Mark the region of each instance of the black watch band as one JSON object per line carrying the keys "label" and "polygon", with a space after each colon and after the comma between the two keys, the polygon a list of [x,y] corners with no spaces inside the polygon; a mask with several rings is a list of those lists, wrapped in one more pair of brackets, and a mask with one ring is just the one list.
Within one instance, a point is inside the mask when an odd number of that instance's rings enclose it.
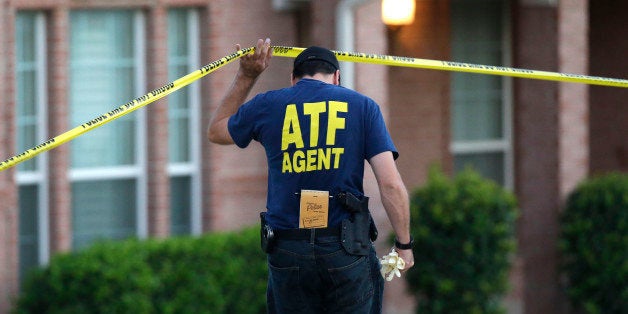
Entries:
{"label": "black watch band", "polygon": [[410,236],[410,242],[405,244],[400,243],[395,237],[395,247],[399,249],[404,250],[412,249],[414,240],[412,236]]}

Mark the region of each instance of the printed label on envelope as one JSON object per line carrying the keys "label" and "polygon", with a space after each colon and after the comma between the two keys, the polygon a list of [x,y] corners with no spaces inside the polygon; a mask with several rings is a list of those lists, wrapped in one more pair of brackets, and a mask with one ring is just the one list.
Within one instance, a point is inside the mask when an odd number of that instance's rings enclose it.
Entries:
{"label": "printed label on envelope", "polygon": [[301,190],[300,207],[299,228],[326,228],[328,224],[329,196],[329,191],[305,190]]}

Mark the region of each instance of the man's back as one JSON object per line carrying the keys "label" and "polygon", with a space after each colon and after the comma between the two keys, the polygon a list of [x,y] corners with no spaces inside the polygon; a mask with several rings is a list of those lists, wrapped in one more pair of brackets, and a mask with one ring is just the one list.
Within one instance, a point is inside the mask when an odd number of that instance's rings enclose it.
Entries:
{"label": "man's back", "polygon": [[[364,161],[383,151],[395,150],[386,130],[379,107],[373,100],[349,89],[312,79],[301,79],[292,87],[268,92],[257,96],[239,109],[229,122],[229,130],[236,144],[241,147],[246,147],[252,139],[259,141],[265,148],[268,160],[269,172],[269,188],[267,204],[269,224],[275,228],[286,229],[298,227],[299,192],[303,189],[329,191],[332,196],[341,192],[350,192],[359,196],[363,196],[363,185]],[[329,214],[329,226],[335,226],[348,217],[348,213],[344,210],[332,198]]]}

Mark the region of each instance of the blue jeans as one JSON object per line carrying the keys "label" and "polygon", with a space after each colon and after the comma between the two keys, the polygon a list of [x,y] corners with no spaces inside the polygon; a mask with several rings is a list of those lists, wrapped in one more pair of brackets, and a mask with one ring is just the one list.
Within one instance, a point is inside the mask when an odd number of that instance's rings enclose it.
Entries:
{"label": "blue jeans", "polygon": [[308,240],[277,240],[274,249],[268,256],[269,278],[267,292],[267,301],[268,313],[361,313],[381,313],[384,282],[379,270],[381,266],[372,245],[370,254],[366,256],[356,256],[347,254],[340,244],[339,237],[332,236],[318,238],[313,244]]}

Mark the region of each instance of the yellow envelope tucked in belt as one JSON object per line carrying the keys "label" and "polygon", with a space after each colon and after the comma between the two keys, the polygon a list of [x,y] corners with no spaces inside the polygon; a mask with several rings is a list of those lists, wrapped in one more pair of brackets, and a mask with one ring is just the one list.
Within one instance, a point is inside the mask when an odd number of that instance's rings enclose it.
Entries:
{"label": "yellow envelope tucked in belt", "polygon": [[329,191],[305,190],[301,190],[300,207],[299,228],[326,228],[328,225],[329,197]]}

